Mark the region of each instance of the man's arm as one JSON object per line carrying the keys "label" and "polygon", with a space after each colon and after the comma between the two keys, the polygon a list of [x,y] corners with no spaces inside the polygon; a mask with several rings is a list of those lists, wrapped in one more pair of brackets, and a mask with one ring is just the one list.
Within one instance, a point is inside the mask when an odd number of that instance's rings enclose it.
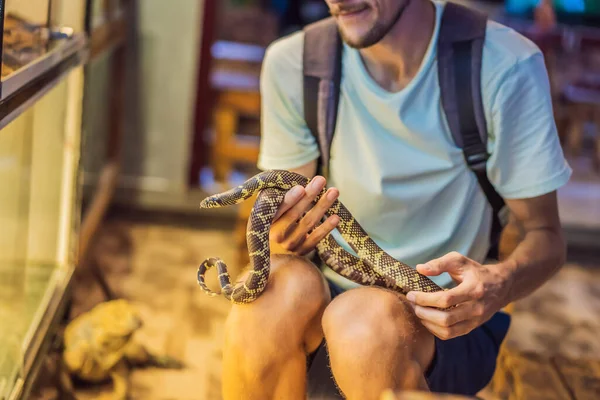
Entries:
{"label": "man's arm", "polygon": [[520,58],[511,68],[504,68],[494,90],[488,91],[496,94],[489,97],[492,133],[493,151],[488,162],[488,177],[505,201],[513,217],[524,232],[524,239],[506,259],[495,264],[485,265],[455,252],[417,266],[417,270],[426,275],[434,276],[447,272],[457,284],[453,289],[437,293],[408,292],[407,299],[412,302],[416,314],[430,331],[444,340],[466,334],[489,319],[493,314],[510,303],[528,295],[549,279],[561,266],[565,259],[565,245],[560,226],[556,195],[556,190],[568,181],[571,171],[564,158],[554,124],[549,83],[542,54],[536,50],[529,56]]}
{"label": "man's arm", "polygon": [[506,259],[495,266],[504,275],[508,285],[508,292],[504,303],[511,303],[529,295],[554,275],[564,263],[566,258],[566,246],[559,218],[556,191],[548,194],[530,199],[506,200],[506,203],[515,219],[524,232],[524,238],[510,255]]}
{"label": "man's arm", "polygon": [[263,63],[261,74],[261,141],[258,165],[259,169],[283,169],[298,173],[314,180],[315,185],[310,185],[305,189],[299,186],[288,192],[276,215],[270,230],[270,244],[272,253],[291,253],[299,255],[306,255],[311,252],[319,241],[335,228],[339,219],[335,216],[330,217],[320,224],[325,212],[337,197],[337,189],[331,188],[327,191],[332,197],[325,196],[312,208],[313,201],[326,184],[324,177],[315,177],[319,152],[318,145],[305,123],[303,114],[302,33],[299,32],[284,39],[277,40],[268,47]]}
{"label": "man's arm", "polygon": [[451,253],[422,265],[417,265],[417,270],[425,275],[435,276],[447,271],[459,285],[447,291],[432,293],[410,292],[407,297],[424,326],[441,339],[449,339],[466,334],[488,320],[496,312],[510,303],[528,295],[543,284],[563,265],[566,255],[565,244],[560,225],[555,191],[548,194],[528,199],[510,200],[506,202],[517,222],[525,232],[524,238],[507,259],[495,264],[484,265],[457,253]]}

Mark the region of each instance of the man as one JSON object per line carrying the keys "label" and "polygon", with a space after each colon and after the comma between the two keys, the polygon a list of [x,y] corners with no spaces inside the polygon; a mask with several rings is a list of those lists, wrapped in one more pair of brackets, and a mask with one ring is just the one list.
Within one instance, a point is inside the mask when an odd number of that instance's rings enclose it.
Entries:
{"label": "man", "polygon": [[[483,53],[482,92],[489,132],[488,176],[526,235],[508,259],[494,264],[485,260],[489,245],[490,206],[449,133],[441,107],[434,51],[444,3],[428,0],[326,0],[344,41],[343,76],[337,127],[331,151],[329,180],[315,175],[319,150],[303,118],[302,60],[303,32],[295,33],[271,45],[264,60],[261,88],[263,106],[260,169],[288,169],[313,178],[307,189],[296,188],[287,194],[271,229],[272,267],[269,283],[263,295],[250,305],[234,306],[227,320],[224,353],[223,393],[225,399],[305,399],[307,388],[307,360],[327,351],[328,356],[314,358],[314,363],[329,361],[335,383],[347,399],[374,400],[386,389],[415,389],[468,394],[475,394],[489,382],[507,326],[499,318],[501,308],[531,293],[552,276],[566,259],[557,208],[556,189],[567,182],[571,174],[558,143],[543,56],[533,44],[506,27],[489,21]],[[335,227],[339,220],[333,216],[320,223],[325,210],[338,197],[382,248],[450,290],[431,294],[410,292],[406,297],[380,288],[359,286],[308,260],[317,242],[330,232],[348,249]],[[310,203],[326,184],[329,188],[326,195],[312,208]]]}

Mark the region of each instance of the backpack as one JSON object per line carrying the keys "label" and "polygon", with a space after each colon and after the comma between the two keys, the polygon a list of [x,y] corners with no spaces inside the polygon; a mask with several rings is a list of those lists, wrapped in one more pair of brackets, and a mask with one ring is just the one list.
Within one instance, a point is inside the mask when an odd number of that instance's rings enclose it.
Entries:
{"label": "backpack", "polygon": [[[464,6],[449,2],[445,5],[441,23],[437,47],[438,76],[443,110],[456,145],[462,148],[465,161],[478,180],[480,186],[493,210],[493,220],[490,235],[490,251],[487,257],[497,259],[500,236],[507,219],[505,203],[489,181],[486,171],[486,162],[489,157],[487,150],[487,133],[485,116],[481,95],[481,76],[480,72],[487,19],[484,15]],[[335,130],[341,80],[342,41],[339,35],[336,23],[332,16],[304,27],[303,69],[304,105],[304,116],[306,124],[317,141],[320,152],[317,173],[324,176],[328,175],[330,148]]]}

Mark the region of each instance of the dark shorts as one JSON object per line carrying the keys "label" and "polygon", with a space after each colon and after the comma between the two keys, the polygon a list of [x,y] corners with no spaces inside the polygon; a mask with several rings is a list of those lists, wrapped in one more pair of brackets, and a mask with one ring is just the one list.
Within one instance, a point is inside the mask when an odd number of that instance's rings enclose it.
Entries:
{"label": "dark shorts", "polygon": [[[476,394],[490,382],[495,370],[499,348],[507,333],[510,323],[510,315],[499,311],[487,322],[466,335],[445,341],[435,338],[435,357],[426,374],[426,380],[432,392],[448,393],[472,396]],[[328,355],[324,341],[317,350],[308,357],[308,400],[344,398],[338,391],[329,368]],[[342,289],[329,281],[332,298],[342,293]]]}

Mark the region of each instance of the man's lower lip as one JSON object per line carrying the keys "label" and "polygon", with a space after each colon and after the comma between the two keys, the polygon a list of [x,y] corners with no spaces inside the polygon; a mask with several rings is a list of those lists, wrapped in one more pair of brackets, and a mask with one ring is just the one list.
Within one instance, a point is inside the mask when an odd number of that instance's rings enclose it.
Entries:
{"label": "man's lower lip", "polygon": [[365,8],[363,9],[347,13],[339,14],[339,17],[342,18],[351,18],[359,15],[368,10],[368,8]]}

